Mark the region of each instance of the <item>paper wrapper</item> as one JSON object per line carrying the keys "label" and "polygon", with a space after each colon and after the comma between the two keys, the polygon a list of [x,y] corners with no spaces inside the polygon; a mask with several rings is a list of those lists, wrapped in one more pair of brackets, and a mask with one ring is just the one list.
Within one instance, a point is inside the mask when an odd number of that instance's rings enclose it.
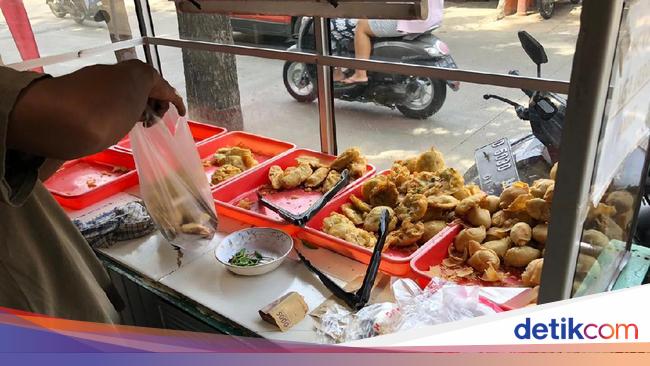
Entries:
{"label": "paper wrapper", "polygon": [[258,311],[262,319],[277,326],[282,332],[286,331],[299,322],[305,317],[309,309],[303,297],[296,292],[290,292]]}

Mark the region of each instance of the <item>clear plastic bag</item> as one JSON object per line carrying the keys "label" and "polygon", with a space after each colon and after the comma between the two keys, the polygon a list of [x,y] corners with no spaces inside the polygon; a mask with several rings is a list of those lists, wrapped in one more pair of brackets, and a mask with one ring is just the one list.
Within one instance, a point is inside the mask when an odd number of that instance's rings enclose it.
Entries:
{"label": "clear plastic bag", "polygon": [[137,123],[129,135],[139,177],[141,195],[149,213],[164,237],[175,246],[190,250],[199,248],[208,244],[216,232],[218,222],[214,204],[210,192],[210,187],[186,119],[179,116],[175,108],[171,106],[165,116],[150,127],[145,127],[143,123]]}
{"label": "clear plastic bag", "polygon": [[410,329],[455,321],[495,313],[494,309],[482,303],[479,298],[479,286],[465,286],[437,279],[433,279],[431,283],[423,290],[411,279],[399,279],[392,283],[392,288],[396,303],[385,302],[369,305],[355,313],[334,302],[320,317],[318,331],[324,342],[332,342],[336,343],[347,342]]}

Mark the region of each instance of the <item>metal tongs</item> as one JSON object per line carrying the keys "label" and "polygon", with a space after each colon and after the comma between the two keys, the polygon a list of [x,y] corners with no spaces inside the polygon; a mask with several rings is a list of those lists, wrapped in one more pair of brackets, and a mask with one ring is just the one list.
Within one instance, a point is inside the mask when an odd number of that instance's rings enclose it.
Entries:
{"label": "metal tongs", "polygon": [[313,204],[307,210],[300,214],[294,214],[281,207],[277,206],[264,198],[264,196],[258,191],[257,193],[258,199],[261,204],[277,214],[286,221],[300,227],[303,227],[343,188],[349,183],[349,172],[346,168],[341,174],[341,177],[334,187],[327,192]]}
{"label": "metal tongs", "polygon": [[351,308],[355,310],[359,310],[365,306],[369,300],[370,296],[378,271],[382,256],[383,247],[384,247],[388,232],[389,214],[388,210],[384,209],[381,213],[379,227],[379,237],[376,244],[361,287],[355,293],[347,292],[315,267],[296,249],[296,251],[299,257],[309,270],[316,274],[321,281],[334,295],[342,300]]}

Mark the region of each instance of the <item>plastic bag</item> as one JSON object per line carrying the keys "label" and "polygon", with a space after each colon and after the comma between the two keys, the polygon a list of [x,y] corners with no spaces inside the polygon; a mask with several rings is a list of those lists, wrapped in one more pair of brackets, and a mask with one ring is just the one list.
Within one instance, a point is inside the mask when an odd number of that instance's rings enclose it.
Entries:
{"label": "plastic bag", "polygon": [[392,284],[392,288],[396,303],[385,302],[369,305],[355,313],[334,302],[321,316],[318,330],[325,342],[347,342],[410,329],[425,326],[433,325],[496,313],[494,309],[482,303],[479,297],[479,286],[465,286],[437,279],[433,279],[431,283],[423,290],[411,279],[398,279]]}
{"label": "plastic bag", "polygon": [[186,249],[197,249],[208,244],[216,232],[218,221],[208,182],[186,119],[179,116],[175,108],[171,106],[165,116],[150,127],[146,127],[141,123],[137,123],[129,135],[139,177],[141,195],[149,213],[164,237],[173,245]]}

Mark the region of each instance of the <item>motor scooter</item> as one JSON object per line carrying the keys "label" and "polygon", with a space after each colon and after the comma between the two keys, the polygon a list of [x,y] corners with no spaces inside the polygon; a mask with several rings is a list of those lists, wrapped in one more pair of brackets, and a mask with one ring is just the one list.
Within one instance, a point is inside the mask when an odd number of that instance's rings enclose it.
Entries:
{"label": "motor scooter", "polygon": [[90,19],[97,22],[108,21],[108,15],[106,11],[101,10],[102,2],[97,0],[89,0],[87,4],[85,0],[46,0],[47,4],[54,15],[59,18],[64,18],[68,13],[77,24],[82,24],[85,20]]}
{"label": "motor scooter", "polygon": [[[334,97],[345,101],[372,102],[391,108],[396,108],[407,117],[417,119],[425,119],[436,113],[444,105],[447,85],[456,92],[459,88],[459,82],[405,75],[368,71],[368,83],[334,86]],[[373,39],[372,59],[377,60],[425,65],[449,68],[457,68],[446,44],[431,33],[433,29],[421,34],[407,34],[401,37]],[[316,77],[316,65],[287,61],[283,69],[283,79],[287,92],[296,100],[302,102],[311,102],[317,98]],[[315,49],[312,17],[303,17],[296,45],[288,49],[292,51],[311,52]],[[332,53],[339,56],[354,57],[354,40],[346,39],[344,40],[333,40]],[[351,75],[355,70],[344,70],[346,77]]]}
{"label": "motor scooter", "polygon": [[[488,94],[484,95],[484,99],[497,99],[513,106],[519,119],[530,122],[532,133],[512,140],[501,138],[491,143],[479,148],[475,152],[475,164],[467,170],[464,176],[466,182],[478,184],[487,194],[499,195],[506,188],[516,181],[522,181],[532,184],[535,180],[547,177],[551,167],[558,159],[560,144],[566,109],[566,99],[554,93],[527,90],[521,89],[529,98],[529,103],[526,107],[504,97]],[[518,37],[523,48],[529,57],[537,66],[537,76],[541,78],[541,65],[549,62],[543,46],[527,32],[519,31]],[[518,75],[518,71],[510,71],[509,74]]]}

